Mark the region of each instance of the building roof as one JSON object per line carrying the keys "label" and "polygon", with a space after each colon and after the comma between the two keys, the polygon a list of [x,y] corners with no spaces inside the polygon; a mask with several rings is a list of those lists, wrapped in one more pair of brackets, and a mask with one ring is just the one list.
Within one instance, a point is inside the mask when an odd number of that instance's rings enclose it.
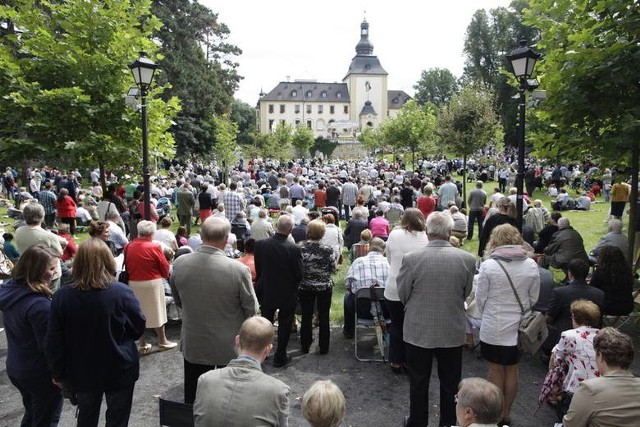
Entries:
{"label": "building roof", "polygon": [[365,116],[369,114],[373,115],[377,115],[377,114],[374,109],[371,102],[370,101],[366,101],[364,106],[360,113],[360,116]]}
{"label": "building roof", "polygon": [[410,100],[412,99],[407,93],[401,90],[388,90],[387,94],[388,96],[388,109],[399,109]]}
{"label": "building roof", "polygon": [[369,39],[369,24],[364,20],[361,24],[361,36],[360,40],[356,46],[356,55],[352,60],[347,74],[345,79],[352,74],[387,75],[388,74],[382,67],[378,58],[373,55],[373,46]]}
{"label": "building roof", "polygon": [[273,89],[268,93],[260,98],[260,101],[323,102],[350,102],[349,91],[346,83],[323,83],[312,81],[296,81],[292,82],[281,82]]}

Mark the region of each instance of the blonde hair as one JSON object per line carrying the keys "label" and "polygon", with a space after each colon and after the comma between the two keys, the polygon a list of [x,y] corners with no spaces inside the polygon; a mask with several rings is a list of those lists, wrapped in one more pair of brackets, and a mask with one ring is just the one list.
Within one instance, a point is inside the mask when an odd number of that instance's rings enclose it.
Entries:
{"label": "blonde hair", "polygon": [[521,235],[517,229],[510,224],[502,224],[493,229],[488,243],[485,249],[485,255],[490,255],[497,247],[508,245],[522,245],[524,242]]}
{"label": "blonde hair", "polygon": [[91,237],[80,245],[77,253],[74,258],[72,273],[73,282],[72,286],[81,290],[86,291],[108,288],[110,283],[115,281],[115,277],[116,263],[110,249],[104,241],[96,237]]}
{"label": "blonde hair", "polygon": [[319,219],[309,221],[307,228],[307,238],[310,240],[321,240],[326,232],[326,226],[324,221]]}
{"label": "blonde hair", "polygon": [[316,381],[304,394],[302,398],[302,414],[313,427],[338,427],[343,420],[346,414],[346,405],[345,398],[342,392],[335,383],[329,380],[324,380],[320,381]]}
{"label": "blonde hair", "polygon": [[572,302],[570,306],[570,310],[575,323],[579,326],[585,326],[598,327],[600,322],[601,314],[599,307],[596,304],[589,300],[583,299],[579,299]]}

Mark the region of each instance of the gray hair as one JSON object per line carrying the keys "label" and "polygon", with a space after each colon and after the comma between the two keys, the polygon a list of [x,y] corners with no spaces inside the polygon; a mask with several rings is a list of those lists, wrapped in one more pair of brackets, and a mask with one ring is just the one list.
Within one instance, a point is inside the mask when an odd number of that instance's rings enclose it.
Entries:
{"label": "gray hair", "polygon": [[138,222],[137,226],[138,234],[139,237],[146,237],[154,235],[156,231],[157,227],[155,223],[147,220],[143,220]]}
{"label": "gray hair", "polygon": [[570,226],[570,222],[568,218],[564,217],[563,217],[558,220],[558,225],[559,229],[562,229],[567,228]]}
{"label": "gray hair", "polygon": [[200,231],[200,235],[203,241],[217,242],[221,242],[228,236],[231,229],[231,225],[229,221],[225,218],[218,217],[214,217],[210,216],[203,222]]}
{"label": "gray hair", "polygon": [[375,252],[384,253],[386,246],[386,244],[381,238],[377,237],[373,237],[369,243],[369,250]]}
{"label": "gray hair", "polygon": [[38,225],[42,223],[44,219],[45,215],[44,207],[40,204],[36,202],[32,202],[26,204],[23,208],[22,216],[25,221],[27,225]]}
{"label": "gray hair", "polygon": [[433,237],[437,237],[448,240],[449,237],[454,225],[454,220],[448,212],[433,212],[428,216],[426,224],[427,232],[428,236]]}
{"label": "gray hair", "polygon": [[472,409],[475,415],[475,422],[482,424],[496,424],[501,417],[503,402],[503,397],[502,393],[498,387],[485,379],[479,378],[465,378],[460,383],[457,395],[458,399],[458,404]]}
{"label": "gray hair", "polygon": [[286,214],[280,216],[277,221],[276,228],[277,232],[281,234],[289,234],[293,228],[294,224],[294,220],[292,216],[291,215],[287,215]]}
{"label": "gray hair", "polygon": [[621,233],[623,226],[623,222],[619,219],[613,219],[609,220],[608,225],[609,231],[616,233]]}

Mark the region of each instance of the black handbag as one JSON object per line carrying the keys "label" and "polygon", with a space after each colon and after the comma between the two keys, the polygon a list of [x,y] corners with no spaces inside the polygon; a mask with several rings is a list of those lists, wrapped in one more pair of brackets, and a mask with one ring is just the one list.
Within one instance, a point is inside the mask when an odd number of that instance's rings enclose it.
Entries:
{"label": "black handbag", "polygon": [[118,276],[118,282],[123,283],[128,285],[129,281],[129,275],[127,270],[126,269],[126,250],[123,250],[124,256],[123,260],[122,269]]}

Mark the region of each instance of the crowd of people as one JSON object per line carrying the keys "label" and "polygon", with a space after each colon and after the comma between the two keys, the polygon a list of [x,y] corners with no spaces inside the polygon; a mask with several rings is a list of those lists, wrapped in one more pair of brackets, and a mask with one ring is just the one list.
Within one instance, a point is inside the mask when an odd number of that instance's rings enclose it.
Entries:
{"label": "crowd of people", "polygon": [[[519,380],[518,330],[522,308],[542,311],[549,324],[549,336],[539,352],[551,371],[564,373],[561,390],[547,399],[567,425],[631,425],[640,413],[639,384],[627,371],[634,351],[627,336],[601,325],[603,316],[627,316],[633,309],[633,275],[621,219],[630,189],[619,174],[590,165],[546,167],[531,165],[524,176],[527,192],[523,225],[516,220],[515,177],[508,152],[497,165],[471,161],[466,176],[474,186],[466,198],[453,173],[461,171],[460,161],[421,160],[416,171],[405,171],[402,165],[369,160],[325,163],[316,160],[282,163],[257,158],[224,171],[212,166],[171,164],[151,181],[150,221],[145,219],[142,184],[110,175],[103,194],[98,170],[91,171],[88,187],[77,170],[64,174],[51,168],[26,170],[27,188],[16,187],[19,179],[9,167],[2,180],[10,214],[17,218],[15,236],[5,232],[4,252],[16,262],[10,279],[0,287],[0,302],[9,344],[7,363],[10,380],[22,394],[25,407],[24,423],[58,422],[63,393],[79,405],[78,425],[97,425],[103,393],[106,397],[108,425],[127,425],[140,359],[154,348],[144,329],[153,329],[160,352],[178,347],[165,336],[165,325],[171,317],[181,321],[180,347],[184,363],[184,402],[193,405],[195,425],[251,425],[257,418],[269,425],[287,425],[290,404],[288,385],[263,373],[261,366],[270,355],[275,368],[285,368],[292,359],[287,349],[291,334],[297,330],[295,314],[301,314],[299,334],[303,354],[312,351],[314,323],[318,326],[318,355],[330,354],[330,315],[335,273],[349,258],[344,300],[344,339],[353,339],[356,319],[382,316],[389,325],[389,363],[394,375],[409,375],[409,412],[402,422],[408,426],[426,426],[429,419],[429,384],[434,357],[440,382],[439,425],[509,425]],[[590,198],[602,195],[612,202],[608,232],[590,252],[563,213],[568,186]],[[334,383],[316,382],[302,399],[303,413],[312,425],[339,425],[346,415],[345,398]],[[462,377],[463,347],[476,347],[487,362],[486,380]],[[373,287],[385,288],[383,302],[354,297],[357,291]],[[533,195],[535,191],[560,191],[552,211]],[[258,390],[259,399],[229,403],[247,390]],[[565,282],[556,288],[550,268],[564,271]],[[462,249],[474,237],[479,240],[477,256]],[[594,397],[602,393],[616,395],[609,406]],[[86,229],[90,237],[77,247],[73,238]],[[171,204],[176,206],[177,233],[172,232]],[[484,188],[494,180],[498,183],[490,196]],[[98,372],[91,368],[96,360],[106,368]],[[616,402],[627,402],[622,411]]]}

